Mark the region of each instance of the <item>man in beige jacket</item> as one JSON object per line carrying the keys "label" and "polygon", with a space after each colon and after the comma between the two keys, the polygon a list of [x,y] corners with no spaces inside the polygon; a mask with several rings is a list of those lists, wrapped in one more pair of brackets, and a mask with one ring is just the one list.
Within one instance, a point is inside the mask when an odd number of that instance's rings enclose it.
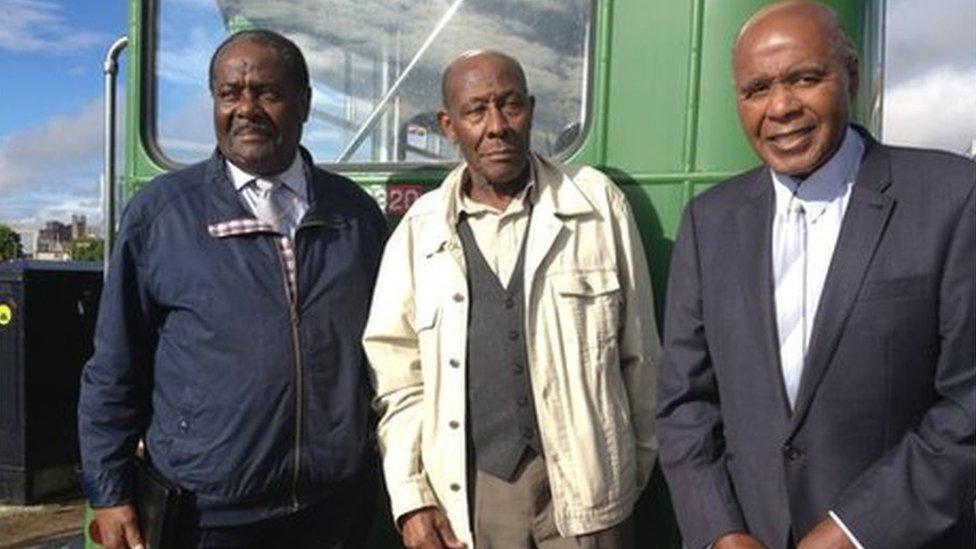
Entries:
{"label": "man in beige jacket", "polygon": [[393,513],[406,547],[497,548],[632,547],[633,537],[628,519],[657,458],[652,409],[659,348],[648,270],[639,235],[623,193],[606,176],[592,169],[560,166],[528,150],[534,103],[519,63],[498,52],[484,51],[463,54],[446,69],[443,80],[444,109],[438,114],[442,130],[459,148],[465,162],[408,211],[386,246],[364,342],[376,382],[380,442]]}

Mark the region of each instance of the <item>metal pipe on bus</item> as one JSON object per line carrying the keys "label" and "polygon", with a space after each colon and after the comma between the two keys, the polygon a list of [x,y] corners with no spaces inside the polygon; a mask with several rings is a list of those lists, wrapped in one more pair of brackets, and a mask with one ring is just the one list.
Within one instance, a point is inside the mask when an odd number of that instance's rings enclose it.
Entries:
{"label": "metal pipe on bus", "polygon": [[103,62],[104,88],[104,169],[102,177],[102,199],[104,234],[103,276],[107,276],[108,266],[115,235],[115,196],[116,192],[115,177],[115,160],[116,138],[115,124],[116,120],[116,78],[118,70],[118,58],[129,43],[128,36],[121,36],[110,47]]}
{"label": "metal pipe on bus", "polygon": [[394,95],[433,42],[461,6],[464,0],[455,0],[441,18],[405,68],[390,88],[386,92],[347,146],[336,158],[336,162],[343,162],[349,159],[378,121],[380,116],[385,110]]}

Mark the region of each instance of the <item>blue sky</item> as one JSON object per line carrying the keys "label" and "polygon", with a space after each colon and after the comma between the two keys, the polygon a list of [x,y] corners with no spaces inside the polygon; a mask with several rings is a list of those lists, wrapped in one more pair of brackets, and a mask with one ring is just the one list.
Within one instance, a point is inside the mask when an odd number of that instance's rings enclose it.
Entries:
{"label": "blue sky", "polygon": [[[99,223],[99,175],[101,171],[102,124],[102,60],[110,42],[126,32],[128,2],[121,0],[0,0],[0,213],[0,223],[10,224],[25,235],[29,249],[33,231],[49,219],[68,220],[72,213],[88,213],[90,225]],[[971,0],[888,0],[888,19],[884,141],[937,147],[966,152],[976,136],[976,45],[976,3]],[[210,51],[194,51],[195,44],[212,42],[212,37],[188,34],[179,57],[198,67],[208,59]],[[168,0],[164,4],[188,17],[201,5],[212,4],[212,0]],[[172,122],[200,125],[196,133],[203,135],[209,130],[209,120],[191,119]],[[175,83],[191,75],[174,73],[167,77]]]}

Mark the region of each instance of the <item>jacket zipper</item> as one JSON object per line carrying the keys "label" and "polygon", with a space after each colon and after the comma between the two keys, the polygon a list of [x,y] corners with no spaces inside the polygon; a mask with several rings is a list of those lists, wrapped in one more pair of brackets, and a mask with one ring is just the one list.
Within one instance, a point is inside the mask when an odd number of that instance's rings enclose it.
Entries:
{"label": "jacket zipper", "polygon": [[291,488],[292,506],[295,511],[299,508],[298,493],[301,459],[301,436],[303,424],[303,372],[300,339],[300,317],[298,311],[298,255],[296,242],[298,230],[292,243],[296,269],[294,296],[291,292],[285,260],[276,241],[274,245],[279,258],[286,300],[289,304],[290,317],[294,358],[296,388],[295,411],[296,416],[294,438],[294,451],[292,484]]}

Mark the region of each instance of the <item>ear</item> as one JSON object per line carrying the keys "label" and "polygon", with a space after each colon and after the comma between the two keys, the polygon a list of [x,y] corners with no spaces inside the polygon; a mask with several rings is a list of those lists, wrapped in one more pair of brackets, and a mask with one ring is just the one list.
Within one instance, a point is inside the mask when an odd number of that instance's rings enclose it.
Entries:
{"label": "ear", "polygon": [[312,99],[312,91],[311,87],[306,87],[302,94],[302,119],[303,123],[306,122],[309,116]]}
{"label": "ear", "polygon": [[438,110],[437,117],[438,123],[444,136],[445,136],[453,143],[457,144],[457,135],[450,115],[444,109]]}
{"label": "ear", "polygon": [[856,100],[857,94],[859,87],[859,68],[858,61],[854,60],[848,69],[848,79],[849,77],[848,88],[849,96],[852,102]]}

